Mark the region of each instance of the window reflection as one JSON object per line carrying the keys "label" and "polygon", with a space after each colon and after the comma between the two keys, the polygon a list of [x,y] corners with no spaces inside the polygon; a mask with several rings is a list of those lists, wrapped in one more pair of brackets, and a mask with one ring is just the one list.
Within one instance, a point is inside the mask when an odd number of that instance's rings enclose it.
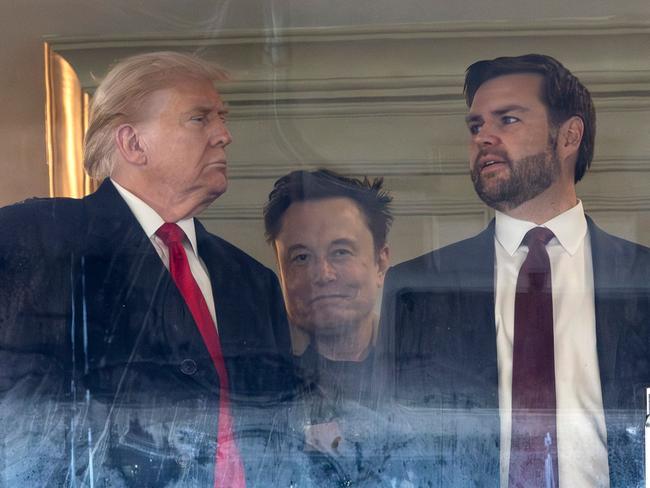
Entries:
{"label": "window reflection", "polygon": [[[647,242],[647,80],[642,67],[645,34],[631,27],[578,22],[570,29],[539,32],[533,24],[482,26],[488,34],[477,43],[475,25],[346,30],[216,37],[201,48],[201,57],[217,61],[231,73],[213,89],[168,70],[165,96],[126,106],[147,117],[123,120],[113,128],[128,125],[117,153],[141,170],[113,173],[85,203],[58,200],[32,202],[0,210],[0,269],[5,283],[0,290],[2,401],[1,479],[9,485],[114,483],[118,486],[211,486],[281,486],[637,486],[643,478],[644,400],[648,383],[648,259]],[[116,58],[166,47],[191,51],[203,41],[161,39],[136,43],[57,41],[51,45],[77,72],[83,90],[93,92]],[[180,246],[219,336],[226,376],[199,328],[174,274],[174,252],[155,232],[164,221],[178,223],[184,234]],[[522,71],[507,72],[493,64],[466,81],[467,108],[462,101],[463,72],[473,61],[522,52],[549,52],[578,76],[561,73],[556,96],[540,80],[555,69],[532,57]],[[521,304],[519,279],[532,248],[525,236],[533,225],[554,231],[545,248],[549,266],[522,278],[527,293],[537,279],[548,308]],[[578,158],[589,164],[594,147],[584,149],[595,119],[568,95],[582,82],[590,89],[599,117],[595,156],[589,172],[566,170]],[[150,192],[164,180],[183,199],[180,207]],[[552,316],[525,333],[517,332],[522,317]],[[598,47],[604,40],[625,47],[628,56],[613,57]],[[189,112],[180,108],[189,92],[205,95]],[[389,197],[378,180],[363,182],[364,175],[383,176]],[[159,166],[134,185],[151,160]],[[164,118],[171,106],[188,119]],[[522,370],[546,370],[545,381]],[[551,322],[552,335],[534,335]],[[223,428],[224,412],[232,414],[232,423]],[[536,338],[523,346],[517,341],[523,336]],[[203,224],[184,219],[199,214]],[[230,461],[219,466],[219,451]]]}

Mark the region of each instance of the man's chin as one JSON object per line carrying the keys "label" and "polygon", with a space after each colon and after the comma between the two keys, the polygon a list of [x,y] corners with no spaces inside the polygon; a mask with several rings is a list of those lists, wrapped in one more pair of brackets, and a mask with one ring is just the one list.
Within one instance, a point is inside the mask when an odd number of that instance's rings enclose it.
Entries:
{"label": "man's chin", "polygon": [[490,179],[482,179],[475,184],[475,190],[480,199],[487,205],[500,211],[510,209],[511,203],[516,197],[508,187],[508,181],[498,181],[494,178]]}
{"label": "man's chin", "polygon": [[227,179],[221,179],[213,182],[209,187],[205,199],[206,207],[213,203],[216,199],[223,195],[228,189],[228,183]]}
{"label": "man's chin", "polygon": [[357,327],[359,322],[358,318],[347,317],[342,314],[335,314],[320,314],[312,316],[305,320],[300,321],[300,323],[291,322],[296,326],[311,335],[317,335],[325,337],[333,337],[346,334],[353,328]]}

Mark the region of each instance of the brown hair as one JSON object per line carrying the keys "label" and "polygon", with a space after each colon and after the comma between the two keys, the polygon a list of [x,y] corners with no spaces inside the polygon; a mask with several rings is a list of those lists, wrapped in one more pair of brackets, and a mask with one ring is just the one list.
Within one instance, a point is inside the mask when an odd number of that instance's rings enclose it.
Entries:
{"label": "brown hair", "polygon": [[315,171],[306,171],[302,170],[294,171],[282,177],[276,181],[264,210],[264,218],[267,241],[271,243],[276,239],[281,229],[283,215],[292,203],[313,200],[341,197],[349,198],[356,203],[365,218],[369,229],[372,235],[376,252],[380,250],[386,243],[389,230],[393,219],[390,207],[392,198],[388,192],[382,188],[383,178],[376,178],[371,182],[368,178],[360,179],[347,177],[326,169],[320,169]]}
{"label": "brown hair", "polygon": [[573,116],[580,117],[584,124],[584,132],[579,149],[575,170],[574,181],[577,182],[583,177],[593,158],[596,126],[596,116],[591,96],[585,85],[558,61],[550,56],[537,54],[529,54],[515,57],[501,57],[490,60],[484,60],[474,63],[467,68],[465,80],[464,91],[467,107],[471,106],[476,92],[483,83],[491,79],[509,74],[530,73],[542,75],[542,87],[541,100],[546,106],[551,124],[556,127]]}

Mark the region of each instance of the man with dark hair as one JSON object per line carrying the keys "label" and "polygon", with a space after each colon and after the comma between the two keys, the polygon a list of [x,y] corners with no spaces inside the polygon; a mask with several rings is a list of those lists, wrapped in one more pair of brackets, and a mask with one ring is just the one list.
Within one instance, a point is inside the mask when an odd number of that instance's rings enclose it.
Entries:
{"label": "man with dark hair", "polygon": [[465,98],[468,108],[472,105],[476,92],[482,84],[491,79],[504,75],[526,73],[540,75],[541,79],[540,98],[547,110],[549,124],[557,129],[560,125],[572,116],[580,117],[584,126],[576,161],[574,183],[580,181],[591,164],[594,151],[596,124],[596,116],[590,93],[582,83],[562,65],[552,57],[536,54],[530,54],[513,58],[507,57],[490,60],[479,61],[471,65],[467,70],[464,89]]}
{"label": "man with dark hair", "polygon": [[440,486],[639,486],[643,473],[643,428],[645,417],[645,386],[650,386],[650,249],[603,233],[584,212],[574,188],[592,162],[596,117],[589,92],[576,77],[552,57],[532,54],[477,62],[467,69],[465,86],[468,114],[471,177],[479,197],[496,211],[496,218],[482,234],[396,266],[387,274],[381,327],[395,327],[397,401],[434,410],[440,428],[423,436],[434,451],[429,465],[432,481]]}
{"label": "man with dark hair", "polygon": [[[300,344],[295,345],[304,361],[318,361],[338,371],[343,365],[352,370],[358,370],[371,361],[377,322],[374,310],[378,292],[382,285],[389,258],[389,250],[386,240],[392,218],[389,207],[391,198],[382,188],[382,179],[377,179],[372,182],[345,177],[326,170],[312,171],[295,171],[279,179],[270,195],[264,213],[267,239],[273,246],[276,253],[282,287],[290,324],[296,329],[296,333],[308,336],[310,343],[306,351],[300,351]],[[350,374],[336,374],[335,385],[328,385],[355,397],[359,397],[359,392],[370,388],[366,375]],[[328,368],[320,368],[323,381],[327,381]],[[357,383],[345,385],[346,381]]]}
{"label": "man with dark hair", "polygon": [[[377,321],[375,306],[389,260],[389,251],[386,239],[392,219],[389,206],[392,199],[382,188],[382,179],[371,182],[342,176],[327,170],[313,171],[295,171],[281,178],[276,182],[264,212],[267,239],[275,250],[283,293],[294,340],[294,352],[304,376],[320,393],[315,395],[305,439],[307,446],[335,457],[338,463],[351,466],[342,482],[368,482],[381,473],[379,466],[370,467],[360,459],[378,444],[368,442],[369,437],[383,434],[380,422],[367,407],[376,407],[381,391],[375,377],[379,370],[377,347]],[[345,464],[345,458],[357,461]]]}
{"label": "man with dark hair", "polygon": [[244,487],[256,484],[261,470],[268,485],[288,485],[273,457],[278,421],[284,414],[279,400],[286,398],[285,383],[292,375],[289,333],[278,282],[273,272],[227,242],[209,232],[194,217],[227,190],[226,148],[232,140],[226,122],[227,110],[213,83],[223,75],[214,65],[191,55],[172,52],[144,53],[121,61],[107,74],[94,95],[85,148],[85,166],[90,175],[104,180],[96,192],[80,200],[57,198],[31,200],[0,209],[0,430],[3,486]]}

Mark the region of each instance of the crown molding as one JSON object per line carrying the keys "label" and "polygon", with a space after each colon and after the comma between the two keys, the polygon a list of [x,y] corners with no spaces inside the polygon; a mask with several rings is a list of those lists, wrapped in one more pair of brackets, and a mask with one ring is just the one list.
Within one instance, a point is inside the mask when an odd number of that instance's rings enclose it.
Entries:
{"label": "crown molding", "polygon": [[[301,160],[299,164],[289,162],[285,160],[264,160],[263,164],[258,161],[231,161],[228,170],[230,179],[276,179],[296,169],[313,170],[324,167],[351,176],[362,176],[383,177],[396,176],[401,177],[433,175],[463,175],[468,174],[468,162],[466,158],[447,158],[439,160],[424,159],[406,159],[381,161],[375,160],[338,160],[334,161],[322,160]],[[627,172],[650,172],[650,160],[645,156],[609,156],[594,159],[588,173]]]}
{"label": "crown molding", "polygon": [[[350,78],[285,79],[228,81],[220,83],[220,92],[230,95],[230,100],[257,98],[275,100],[301,93],[304,99],[326,96],[334,98],[343,96],[349,98],[354,95],[370,96],[387,92],[397,92],[406,95],[427,95],[433,100],[449,94],[460,100],[464,78],[462,74],[450,75],[431,74],[415,76],[394,75],[390,76],[361,76]],[[647,96],[650,86],[650,70],[631,69],[624,71],[585,71],[575,70],[574,72],[581,81],[590,87],[591,94],[597,97],[606,97],[609,92],[623,92],[635,97],[635,92],[641,92]]]}
{"label": "crown molding", "polygon": [[200,219],[205,221],[216,220],[262,220],[263,216],[263,205],[245,204],[236,205],[234,204],[221,204],[217,201],[205,210],[199,215]]}
{"label": "crown molding", "polygon": [[[441,199],[429,200],[398,200],[392,204],[393,216],[460,216],[465,215],[478,216],[486,216],[490,210],[478,200]],[[203,212],[199,217],[203,220],[263,220],[263,206],[252,204],[221,204],[217,202]]]}
{"label": "crown molding", "polygon": [[620,195],[612,196],[607,196],[591,194],[580,194],[580,199],[584,202],[585,210],[589,212],[623,212],[628,213],[650,211],[650,197],[637,195],[631,196]]}
{"label": "crown molding", "polygon": [[[432,199],[402,200],[398,199],[392,203],[393,216],[480,216],[486,220],[490,218],[493,211],[477,199],[445,199],[438,198]],[[629,213],[650,211],[650,197],[641,196],[595,195],[586,193],[580,195],[587,212],[624,212]],[[200,219],[205,220],[237,220],[246,221],[253,220],[257,221],[263,219],[263,204],[221,204],[217,202],[200,214]]]}
{"label": "crown molding", "polygon": [[[220,83],[219,89],[233,108],[233,118],[337,116],[349,114],[368,116],[397,113],[456,114],[464,111],[462,92],[464,68],[478,57],[485,57],[487,51],[516,55],[520,50],[561,54],[572,70],[591,90],[597,102],[613,95],[628,100],[604,101],[604,105],[626,104],[626,109],[650,106],[650,70],[637,60],[650,57],[650,21],[625,18],[589,18],[510,21],[423,23],[391,25],[245,30],[144,35],[133,37],[44,37],[51,50],[63,56],[75,69],[85,92],[92,93],[106,70],[116,59],[152,49],[194,50],[209,59],[219,60],[236,81]],[[630,59],[620,58],[610,63],[608,51],[591,48],[600,44],[607,45],[614,43],[622,49],[629,49]],[[611,71],[591,71],[590,67],[602,65],[604,57]],[[477,51],[476,38],[484,40]],[[519,39],[513,45],[512,36]]]}
{"label": "crown molding", "polygon": [[590,173],[618,172],[650,172],[650,160],[646,154],[641,156],[611,156],[595,158],[588,171]]}
{"label": "crown molding", "polygon": [[[462,87],[458,86],[458,93],[450,94],[444,97],[423,95],[393,96],[388,95],[380,96],[373,95],[364,97],[357,93],[349,99],[339,98],[305,98],[301,96],[281,98],[235,100],[225,97],[231,109],[229,119],[233,121],[282,119],[337,118],[352,118],[375,117],[386,115],[399,115],[403,116],[416,115],[432,116],[455,115],[465,115],[467,108],[460,94]],[[598,92],[592,93],[597,112],[635,112],[650,110],[650,79],[646,90],[633,92],[603,93]]]}
{"label": "crown molding", "polygon": [[601,18],[561,18],[537,20],[508,20],[442,22],[330,27],[277,28],[259,29],[226,29],[215,32],[196,31],[182,34],[170,33],[145,34],[138,36],[66,37],[44,36],[43,40],[47,42],[57,51],[68,51],[82,49],[125,48],[198,48],[218,45],[279,43],[288,42],[318,42],[395,39],[438,39],[519,37],[523,36],[548,37],[558,36],[633,35],[650,33],[650,19],[633,19],[622,17],[605,17]]}
{"label": "crown molding", "polygon": [[350,176],[360,177],[367,176],[402,176],[406,177],[417,175],[445,175],[464,174],[468,173],[468,162],[464,159],[434,161],[427,159],[405,159],[384,161],[370,160],[355,160],[346,161],[310,160],[301,160],[299,164],[283,161],[275,161],[265,160],[263,164],[258,161],[230,161],[228,170],[229,178],[234,179],[276,179],[288,173],[299,169],[306,170],[313,170],[325,167],[331,170]]}

